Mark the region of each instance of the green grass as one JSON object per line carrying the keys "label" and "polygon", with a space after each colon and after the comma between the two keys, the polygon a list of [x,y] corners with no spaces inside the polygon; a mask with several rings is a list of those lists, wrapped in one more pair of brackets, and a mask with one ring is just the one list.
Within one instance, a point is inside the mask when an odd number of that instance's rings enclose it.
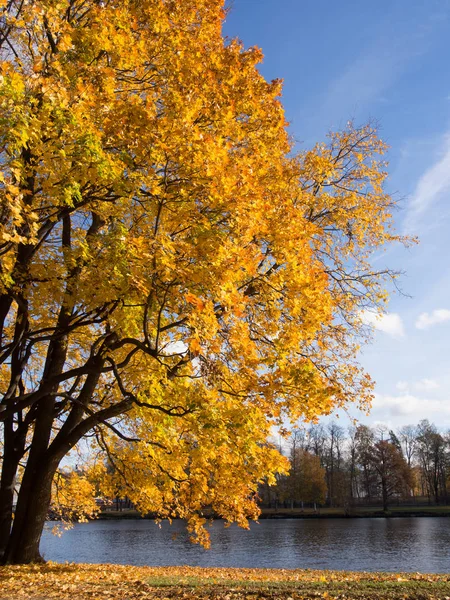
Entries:
{"label": "green grass", "polygon": [[259,598],[275,597],[286,600],[290,598],[300,598],[304,599],[322,597],[362,600],[401,600],[407,599],[422,600],[436,598],[441,598],[446,600],[450,598],[450,581],[441,581],[407,580],[406,576],[397,581],[370,580],[348,581],[343,580],[303,581],[294,582],[290,581],[253,581],[237,579],[225,579],[221,580],[207,579],[193,576],[179,577],[166,576],[152,577],[146,579],[145,583],[152,588],[164,588],[163,596],[169,598],[175,598],[182,594],[192,592],[195,597],[222,598],[224,593],[232,596],[250,598],[254,595]]}

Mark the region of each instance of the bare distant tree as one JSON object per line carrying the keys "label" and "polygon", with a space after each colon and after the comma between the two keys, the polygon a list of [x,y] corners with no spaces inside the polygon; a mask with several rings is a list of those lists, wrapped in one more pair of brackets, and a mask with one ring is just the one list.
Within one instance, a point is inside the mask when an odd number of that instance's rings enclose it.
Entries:
{"label": "bare distant tree", "polygon": [[413,466],[411,465],[416,452],[418,441],[418,429],[417,425],[407,425],[402,427],[398,431],[398,437],[400,441],[404,456],[407,462],[409,467]]}

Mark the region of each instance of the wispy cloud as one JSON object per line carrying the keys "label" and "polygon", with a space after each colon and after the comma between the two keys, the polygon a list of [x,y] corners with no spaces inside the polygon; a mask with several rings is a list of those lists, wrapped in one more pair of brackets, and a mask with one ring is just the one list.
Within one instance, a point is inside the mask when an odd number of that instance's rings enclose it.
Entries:
{"label": "wispy cloud", "polygon": [[437,31],[444,26],[448,17],[448,10],[442,10],[441,3],[429,0],[429,4],[421,9],[417,7],[409,16],[404,13],[404,2],[392,2],[382,21],[369,39],[367,46],[360,48],[354,61],[339,67],[337,75],[329,84],[324,95],[323,104],[317,108],[322,121],[333,128],[342,126],[347,118],[366,119],[372,103],[390,102],[390,89],[411,63],[428,51]]}
{"label": "wispy cloud", "polygon": [[334,129],[343,127],[347,119],[366,119],[369,105],[373,102],[389,102],[389,96],[385,93],[391,86],[408,62],[409,58],[405,53],[382,39],[364,52],[329,84],[324,95],[323,101],[318,110],[323,124]]}
{"label": "wispy cloud", "polygon": [[439,389],[439,384],[433,379],[423,378],[423,379],[416,381],[410,383],[406,381],[398,381],[396,385],[397,390],[403,393],[410,393],[411,389],[420,392],[430,392]]}
{"label": "wispy cloud", "polygon": [[398,338],[404,337],[405,333],[402,318],[396,313],[386,313],[379,315],[378,313],[368,310],[361,311],[361,318],[364,323],[391,336],[391,337]]}
{"label": "wispy cloud", "polygon": [[421,176],[416,186],[411,199],[409,203],[408,212],[404,222],[404,228],[406,233],[413,232],[417,227],[419,218],[423,216],[443,194],[450,191],[450,131],[444,137],[437,161]]}
{"label": "wispy cloud", "polygon": [[425,330],[437,324],[446,322],[450,320],[450,310],[446,309],[436,309],[431,313],[425,312],[420,314],[418,318],[415,323],[416,328],[421,330]]}
{"label": "wispy cloud", "polygon": [[416,423],[423,419],[428,419],[435,422],[440,427],[450,425],[450,404],[447,399],[432,399],[412,394],[390,395],[375,394],[372,407],[372,417],[377,420],[389,423],[396,426],[403,425],[408,421],[412,423]]}

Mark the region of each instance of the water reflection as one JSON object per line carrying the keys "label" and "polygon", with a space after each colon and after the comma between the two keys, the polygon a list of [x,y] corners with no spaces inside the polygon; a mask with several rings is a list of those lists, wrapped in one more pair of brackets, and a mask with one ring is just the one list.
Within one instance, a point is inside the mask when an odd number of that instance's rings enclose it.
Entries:
{"label": "water reflection", "polygon": [[253,523],[249,532],[234,526],[225,529],[221,522],[214,522],[210,530],[212,547],[209,551],[190,543],[182,522],[156,524],[146,520],[96,521],[84,524],[78,524],[61,538],[56,538],[47,530],[42,539],[41,550],[47,559],[59,562],[109,563],[159,566],[176,565],[239,567],[305,568],[371,571],[445,572],[449,571],[450,518],[423,518],[371,519],[336,519],[308,520],[294,519],[264,520],[259,524]]}

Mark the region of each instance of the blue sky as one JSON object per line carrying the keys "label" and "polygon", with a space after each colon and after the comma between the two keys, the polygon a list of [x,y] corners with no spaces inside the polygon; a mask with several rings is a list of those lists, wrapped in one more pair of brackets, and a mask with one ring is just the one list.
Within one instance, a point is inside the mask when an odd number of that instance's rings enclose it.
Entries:
{"label": "blue sky", "polygon": [[377,382],[375,400],[370,418],[351,412],[365,423],[382,422],[394,428],[427,418],[444,430],[450,428],[450,0],[342,0],[234,0],[224,28],[225,35],[240,38],[246,47],[255,46],[262,48],[265,58],[260,70],[267,79],[284,78],[283,102],[291,132],[300,147],[307,148],[322,140],[330,129],[340,129],[350,118],[360,125],[373,118],[379,123],[382,137],[390,146],[388,191],[399,199],[401,208],[395,215],[397,231],[419,236],[420,244],[410,249],[394,248],[377,258],[377,264],[404,271],[399,284],[406,296],[393,292],[387,315],[377,323],[373,344],[365,348],[360,361]]}

